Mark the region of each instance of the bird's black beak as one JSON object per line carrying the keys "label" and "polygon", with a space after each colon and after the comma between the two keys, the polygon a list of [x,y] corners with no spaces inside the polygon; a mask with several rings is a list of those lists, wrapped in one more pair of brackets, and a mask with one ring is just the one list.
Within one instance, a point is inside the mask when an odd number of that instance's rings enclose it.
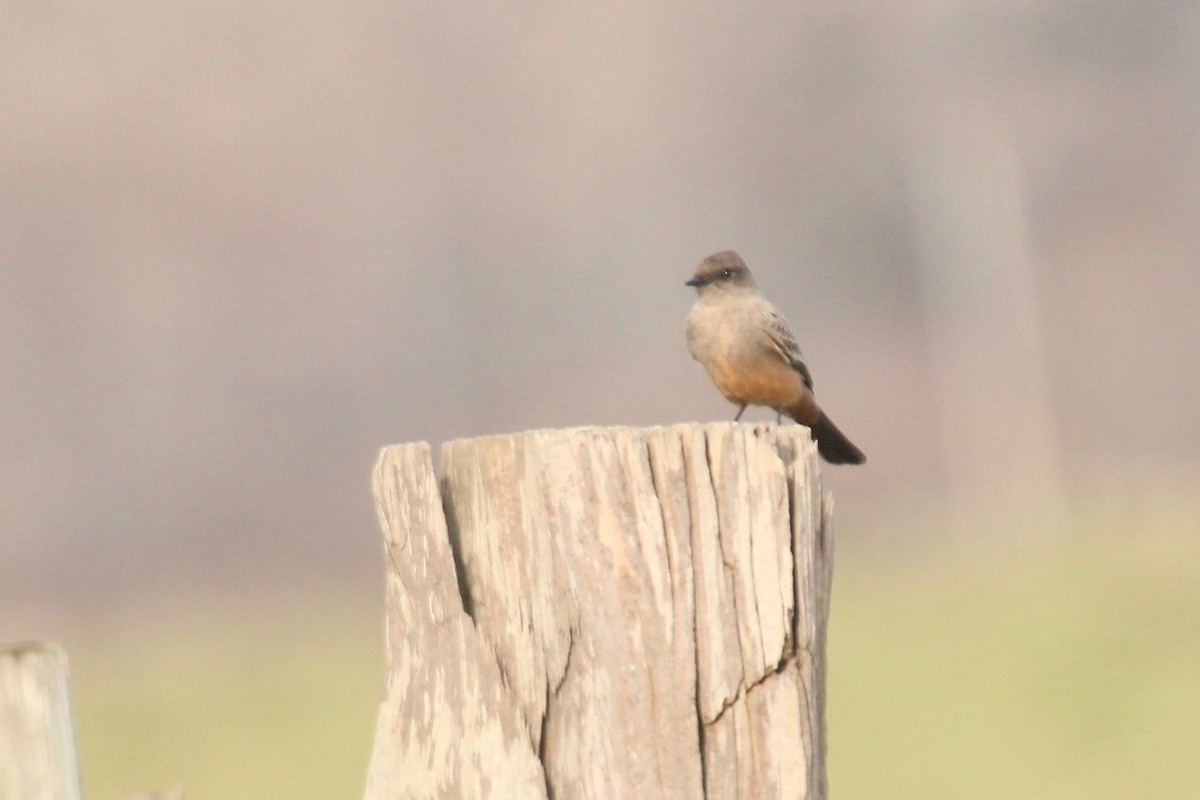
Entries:
{"label": "bird's black beak", "polygon": [[704,280],[699,277],[693,277],[693,278],[685,282],[686,286],[698,287],[704,284]]}

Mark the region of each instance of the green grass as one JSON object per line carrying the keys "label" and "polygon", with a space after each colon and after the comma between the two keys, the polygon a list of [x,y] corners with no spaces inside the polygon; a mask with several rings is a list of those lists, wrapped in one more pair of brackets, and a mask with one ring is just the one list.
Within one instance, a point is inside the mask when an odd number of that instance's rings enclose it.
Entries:
{"label": "green grass", "polygon": [[[873,567],[846,546],[838,556],[830,636],[828,712],[831,792],[837,800],[931,798],[1072,800],[1200,797],[1200,542],[1157,545],[1132,536],[1124,540],[1077,540],[1048,552],[949,558]],[[361,797],[382,680],[382,626],[377,612],[314,612],[308,607],[291,612],[240,611],[124,625],[120,637],[72,651],[73,687],[86,792],[92,800],[122,800],[137,790],[183,783],[189,800],[330,800]]]}
{"label": "green grass", "polygon": [[1143,543],[1131,540],[1075,545],[1049,554],[1014,556],[989,564],[940,563],[878,574],[837,574],[830,637],[829,724],[831,791],[837,798],[1062,798],[1200,798],[1200,546],[1147,552]]}
{"label": "green grass", "polygon": [[188,800],[361,798],[383,679],[382,614],[329,614],[307,608],[289,615],[245,612],[140,623],[120,641],[71,654],[73,692],[85,791],[92,800],[123,800],[135,792],[183,784]]}

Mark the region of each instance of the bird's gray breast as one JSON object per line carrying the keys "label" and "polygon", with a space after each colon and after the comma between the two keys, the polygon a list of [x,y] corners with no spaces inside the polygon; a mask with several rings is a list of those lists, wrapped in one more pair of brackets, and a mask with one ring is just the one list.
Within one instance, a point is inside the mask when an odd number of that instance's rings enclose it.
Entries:
{"label": "bird's gray breast", "polygon": [[716,359],[726,363],[742,363],[753,360],[760,348],[761,324],[752,298],[740,298],[727,296],[716,302],[699,301],[693,307],[687,319],[686,330],[688,348],[693,358],[706,366],[711,366]]}

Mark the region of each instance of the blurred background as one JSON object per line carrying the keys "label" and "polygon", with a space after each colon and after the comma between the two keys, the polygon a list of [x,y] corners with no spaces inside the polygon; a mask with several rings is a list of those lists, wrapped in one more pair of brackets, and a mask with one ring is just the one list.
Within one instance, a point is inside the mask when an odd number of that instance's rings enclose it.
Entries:
{"label": "blurred background", "polygon": [[360,794],[382,682],[382,557],[368,474],[382,444],[584,424],[644,426],[733,417],[684,346],[682,322],[695,295],[682,283],[711,251],[737,248],[793,326],[829,414],[870,456],[866,467],[823,471],[837,498],[838,561],[830,645],[830,777],[835,797],[1200,797],[1200,321],[1200,6],[1186,2],[693,3],[250,3],[16,5],[6,10],[0,45],[0,639],[58,638],[71,653],[85,787],[100,800],[182,781],[190,797],[333,798]]}

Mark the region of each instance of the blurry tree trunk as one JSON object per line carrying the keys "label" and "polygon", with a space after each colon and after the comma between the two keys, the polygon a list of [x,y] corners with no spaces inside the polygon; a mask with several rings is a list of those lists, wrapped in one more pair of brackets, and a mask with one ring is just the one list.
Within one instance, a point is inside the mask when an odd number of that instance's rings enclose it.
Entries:
{"label": "blurry tree trunk", "polygon": [[824,654],[831,574],[830,502],[820,492],[814,449],[806,428],[724,424],[664,428],[545,431],[451,442],[443,447],[440,488],[427,443],[385,447],[375,469],[374,488],[388,556],[387,681],[366,788],[367,800],[390,798],[825,798]]}
{"label": "blurry tree trunk", "polygon": [[75,739],[69,699],[66,656],[58,646],[36,643],[0,648],[0,797],[4,800],[79,800],[81,793]]}
{"label": "blurry tree trunk", "polygon": [[986,514],[1042,516],[1060,507],[1063,493],[1049,369],[1041,323],[1037,268],[1030,237],[1023,166],[994,87],[975,83],[979,77],[957,67],[962,39],[946,15],[929,6],[894,6],[889,25],[878,28],[874,55],[889,84],[906,87],[882,99],[891,112],[909,201],[929,364],[928,396],[935,408],[944,478],[951,510],[973,519]]}

